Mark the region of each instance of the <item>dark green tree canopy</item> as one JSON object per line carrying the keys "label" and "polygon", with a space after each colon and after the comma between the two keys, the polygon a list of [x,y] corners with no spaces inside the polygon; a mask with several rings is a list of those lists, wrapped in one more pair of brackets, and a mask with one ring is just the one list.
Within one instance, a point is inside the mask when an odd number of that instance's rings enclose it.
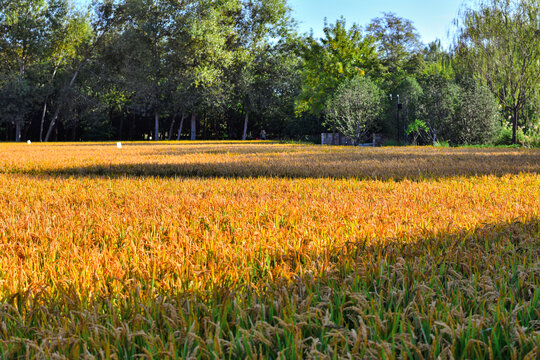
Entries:
{"label": "dark green tree canopy", "polygon": [[421,43],[419,34],[411,21],[397,16],[396,14],[389,12],[380,17],[373,19],[367,28],[367,33],[376,40],[378,48],[383,60],[389,71],[394,72],[398,69],[404,66],[406,62],[410,59],[411,55],[420,52],[421,48]]}
{"label": "dark green tree canopy", "polygon": [[456,23],[458,33],[454,51],[465,62],[472,73],[489,88],[503,106],[512,115],[513,137],[513,143],[517,142],[517,129],[519,122],[519,116],[523,113],[524,109],[538,97],[540,84],[540,26],[540,2],[536,0],[487,0],[479,2],[478,7],[465,9]]}
{"label": "dark green tree canopy", "polygon": [[373,39],[364,36],[359,26],[354,24],[347,30],[345,19],[341,19],[334,24],[326,25],[324,29],[325,37],[317,40],[310,36],[303,47],[303,66],[302,70],[304,82],[301,95],[296,105],[297,113],[308,112],[317,115],[321,114],[327,99],[337,88],[342,82],[358,76],[373,75],[379,74],[381,69],[380,64]]}
{"label": "dark green tree canopy", "polygon": [[[538,0],[481,0],[471,7],[464,7],[456,22],[456,42],[449,50],[438,40],[423,46],[413,23],[393,13],[385,13],[364,26],[347,24],[344,18],[324,25],[324,35],[318,39],[311,34],[299,35],[287,0],[93,0],[91,6],[83,10],[77,0],[0,0],[0,136],[5,140],[163,139],[250,139],[265,130],[269,138],[318,139],[321,132],[338,129],[334,121],[354,107],[354,94],[365,96],[368,86],[359,79],[366,78],[379,89],[381,111],[374,121],[369,113],[364,120],[370,124],[361,129],[357,118],[354,134],[345,126],[340,128],[358,140],[361,133],[380,132],[386,140],[410,143],[416,135],[422,144],[439,139],[454,144],[491,142],[508,134],[507,122],[512,123],[514,143],[518,133],[528,143],[540,142],[540,13]],[[421,132],[413,131],[406,137],[408,125],[424,123]],[[335,101],[339,94],[344,103]]]}

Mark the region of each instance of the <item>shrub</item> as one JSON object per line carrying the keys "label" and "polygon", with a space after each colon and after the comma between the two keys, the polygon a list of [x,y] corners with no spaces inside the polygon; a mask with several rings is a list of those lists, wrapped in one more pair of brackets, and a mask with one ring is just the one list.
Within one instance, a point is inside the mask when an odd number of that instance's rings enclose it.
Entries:
{"label": "shrub", "polygon": [[[389,99],[386,110],[387,128],[387,133],[394,135],[396,139],[402,136],[400,134],[406,134],[408,125],[413,123],[418,116],[418,113],[420,101],[423,91],[417,80],[413,77],[409,76],[401,80],[399,83],[391,92],[393,96]],[[402,107],[400,114],[399,124],[396,124],[396,110],[397,100],[395,96],[397,94],[399,97]]]}
{"label": "shrub", "polygon": [[444,140],[448,140],[450,134],[451,124],[455,121],[457,109],[459,105],[459,100],[460,88],[452,81],[439,74],[425,76],[422,82],[423,93],[420,99],[419,112],[420,119],[426,123],[429,129],[427,133],[432,143]]}
{"label": "shrub", "polygon": [[435,147],[439,147],[446,148],[450,147],[450,145],[448,141],[435,141],[433,145]]}
{"label": "shrub", "polygon": [[497,102],[493,95],[487,87],[480,85],[473,80],[469,80],[460,86],[459,103],[456,109],[456,114],[455,119],[450,125],[448,138],[452,143],[459,144],[485,144],[489,142],[497,132],[497,128],[500,121],[500,115]]}
{"label": "shrub", "polygon": [[[505,123],[501,126],[497,135],[494,141],[494,145],[513,145],[512,138],[512,128],[510,124]],[[522,128],[518,128],[517,135],[517,140],[519,144],[523,144],[525,141],[525,135],[523,132]]]}
{"label": "shrub", "polygon": [[423,134],[427,133],[429,129],[427,125],[424,121],[415,118],[414,122],[410,123],[407,128],[406,133],[408,135],[413,137],[413,145],[417,145],[418,138]]}
{"label": "shrub", "polygon": [[368,78],[362,77],[356,77],[341,84],[327,103],[325,111],[326,115],[326,119],[325,126],[337,130],[348,137],[352,139],[355,145],[373,128],[376,120],[381,114],[383,94],[377,85]]}

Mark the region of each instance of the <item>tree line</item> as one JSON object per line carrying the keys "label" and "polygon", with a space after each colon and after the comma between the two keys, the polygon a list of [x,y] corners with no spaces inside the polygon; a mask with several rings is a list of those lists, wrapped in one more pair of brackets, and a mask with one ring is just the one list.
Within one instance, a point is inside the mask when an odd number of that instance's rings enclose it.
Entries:
{"label": "tree line", "polygon": [[348,25],[343,18],[332,24],[325,23],[323,38],[299,33],[286,0],[95,0],[88,9],[81,9],[71,0],[0,0],[0,136],[7,141],[151,140],[212,139],[254,139],[264,130],[270,138],[309,140],[317,139],[321,132],[341,132],[357,143],[365,141],[374,133],[382,133],[388,142],[424,144],[448,142],[452,144],[527,143],[539,142],[540,96],[540,2],[536,0],[485,0],[473,8],[463,8],[454,25],[455,37],[452,47],[446,49],[437,41],[426,45],[422,43],[413,23],[392,13],[385,13],[364,26]]}

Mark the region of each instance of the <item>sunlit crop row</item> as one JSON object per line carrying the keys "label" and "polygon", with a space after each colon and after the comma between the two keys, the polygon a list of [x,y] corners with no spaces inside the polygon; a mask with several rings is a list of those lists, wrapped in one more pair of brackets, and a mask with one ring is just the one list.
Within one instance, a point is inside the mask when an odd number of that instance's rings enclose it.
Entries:
{"label": "sunlit crop row", "polygon": [[40,144],[22,145],[0,144],[0,173],[62,175],[99,175],[116,177],[126,175],[167,176],[238,177],[335,178],[390,179],[441,177],[517,174],[521,172],[540,173],[540,155],[538,150],[526,149],[457,149],[422,147],[384,148],[361,148],[308,146],[273,143],[265,144],[234,142],[181,142],[176,143],[124,143],[122,148],[118,149],[115,143],[69,144],[56,145]]}
{"label": "sunlit crop row", "polygon": [[[540,284],[540,269],[531,254],[538,253],[540,238],[540,150],[405,148],[362,149],[280,144],[208,143],[125,144],[120,150],[114,144],[0,145],[0,297],[8,306],[0,313],[0,334],[6,357],[22,353],[47,356],[34,349],[72,356],[74,350],[94,356],[105,349],[116,356],[160,354],[202,357],[278,357],[280,350],[285,358],[353,354],[360,357],[403,356],[402,349],[418,347],[418,355],[467,352],[467,345],[455,344],[457,325],[446,321],[460,314],[482,331],[497,323],[494,306],[506,306],[505,291],[492,284],[493,298],[471,310],[461,307],[489,285],[518,271],[528,274],[521,281],[532,289],[530,293],[515,293],[510,309],[533,305],[527,324],[511,325],[524,329],[528,347],[518,354],[528,354],[539,342],[540,302],[529,303],[540,295],[533,287]],[[434,341],[416,329],[392,329],[392,321],[398,326],[423,326],[421,317],[435,311],[427,324],[444,323],[454,334],[431,350]],[[85,325],[93,342],[102,337],[112,342],[100,344],[83,340],[54,345],[43,340],[61,329],[77,339]],[[317,324],[292,331],[289,341],[282,331],[293,316],[289,311],[317,320]],[[150,337],[128,351],[118,346],[139,330]],[[315,288],[323,292],[308,301],[325,304],[318,312],[298,307]],[[379,325],[370,317],[346,317],[362,308],[365,315],[380,308]],[[393,338],[401,346],[385,348],[391,341],[380,336],[409,332],[408,338]],[[342,338],[349,351],[338,352],[327,336]],[[504,248],[503,244],[527,244],[528,255]],[[87,319],[50,320],[72,310]],[[228,325],[207,338],[210,325],[201,319]],[[275,307],[273,316],[241,312],[258,307],[264,314],[264,307]],[[108,331],[121,325],[128,327],[117,340]],[[447,255],[452,271],[435,261]],[[421,296],[430,297],[437,310],[429,310]],[[509,355],[518,338],[511,337],[504,353]],[[171,329],[159,328],[155,321],[165,321]],[[319,339],[319,345],[305,342],[310,336]],[[374,275],[385,284],[373,288]],[[484,348],[478,344],[478,356],[490,353]],[[182,337],[173,331],[174,326],[186,332]],[[15,328],[28,327],[14,337]],[[447,276],[434,281],[436,272]],[[150,346],[149,338],[162,341]],[[321,326],[325,320],[336,328]],[[480,341],[477,335],[462,335]],[[25,341],[36,348],[21,346]]]}

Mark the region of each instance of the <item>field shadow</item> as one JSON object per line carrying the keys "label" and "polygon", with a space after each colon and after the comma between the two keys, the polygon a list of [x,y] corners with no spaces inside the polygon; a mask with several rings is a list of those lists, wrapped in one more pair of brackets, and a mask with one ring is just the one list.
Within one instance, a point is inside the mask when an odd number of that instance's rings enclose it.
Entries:
{"label": "field shadow", "polygon": [[363,358],[375,358],[389,355],[388,348],[397,358],[412,350],[413,358],[435,358],[447,349],[455,358],[472,357],[483,358],[495,352],[495,358],[507,358],[517,348],[521,359],[534,347],[539,321],[537,308],[539,291],[540,219],[532,218],[525,221],[508,220],[450,233],[425,234],[412,242],[384,241],[378,243],[352,242],[321,255],[297,252],[271,257],[269,266],[287,264],[294,270],[303,269],[292,277],[272,279],[261,277],[259,287],[218,286],[203,295],[186,292],[162,293],[145,287],[152,279],[140,279],[123,294],[104,294],[91,302],[81,301],[75,289],[65,289],[55,296],[39,295],[37,300],[31,296],[12,296],[1,306],[0,317],[11,336],[0,336],[3,346],[14,354],[19,350],[26,353],[73,354],[74,349],[84,348],[89,354],[98,355],[104,344],[116,344],[107,351],[118,352],[133,349],[131,356],[148,355],[148,349],[166,354],[173,349],[188,349],[190,354],[219,354],[221,345],[235,358],[255,358],[253,350],[263,357],[277,358],[279,351],[294,345],[286,340],[294,334],[300,357],[328,354],[343,358],[351,353]]}
{"label": "field shadow", "polygon": [[530,151],[502,149],[488,150],[480,149],[418,150],[394,150],[374,149],[363,151],[352,151],[345,149],[329,151],[321,151],[308,147],[285,152],[279,148],[266,147],[261,150],[244,146],[236,153],[234,148],[208,149],[194,146],[178,149],[164,148],[141,154],[141,160],[127,157],[120,163],[113,158],[105,161],[87,165],[50,168],[37,166],[0,170],[2,172],[58,177],[98,177],[113,178],[136,177],[235,178],[270,177],[283,178],[347,178],[389,180],[439,178],[462,176],[506,175],[524,173],[540,174],[540,151]]}

